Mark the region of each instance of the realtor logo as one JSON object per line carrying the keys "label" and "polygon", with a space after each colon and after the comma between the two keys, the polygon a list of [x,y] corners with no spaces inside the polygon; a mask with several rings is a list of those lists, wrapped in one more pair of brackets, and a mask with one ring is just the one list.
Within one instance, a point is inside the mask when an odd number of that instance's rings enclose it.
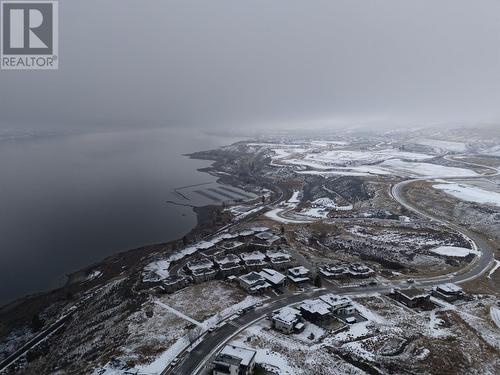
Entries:
{"label": "realtor logo", "polygon": [[1,44],[0,65],[1,69],[58,69],[58,1],[24,1],[0,0]]}

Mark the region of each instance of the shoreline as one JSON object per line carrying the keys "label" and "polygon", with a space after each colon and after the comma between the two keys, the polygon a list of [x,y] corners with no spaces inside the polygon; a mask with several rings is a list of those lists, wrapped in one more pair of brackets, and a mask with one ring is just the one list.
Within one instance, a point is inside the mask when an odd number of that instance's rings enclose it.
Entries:
{"label": "shoreline", "polygon": [[[105,257],[101,260],[87,265],[75,271],[65,274],[66,279],[61,286],[35,292],[20,296],[10,301],[0,304],[0,317],[19,311],[19,318],[22,319],[22,315],[26,315],[26,311],[40,311],[57,301],[64,300],[71,300],[75,294],[84,293],[126,273],[130,274],[142,270],[148,259],[162,252],[173,252],[182,245],[183,238],[189,238],[194,239],[211,233],[226,224],[214,225],[209,220],[213,211],[219,208],[222,204],[212,204],[198,206],[167,201],[163,203],[180,205],[190,207],[196,216],[196,224],[182,236],[165,242],[146,244],[139,247],[123,250]],[[215,177],[217,183],[228,183],[223,177],[214,173],[216,160],[198,157],[196,155],[207,151],[201,151],[189,154],[181,154],[192,159],[203,160],[209,160],[213,162],[211,166],[195,169],[199,172],[210,174]],[[89,275],[96,270],[102,271],[101,276],[89,280]],[[2,333],[0,326],[0,338]]]}

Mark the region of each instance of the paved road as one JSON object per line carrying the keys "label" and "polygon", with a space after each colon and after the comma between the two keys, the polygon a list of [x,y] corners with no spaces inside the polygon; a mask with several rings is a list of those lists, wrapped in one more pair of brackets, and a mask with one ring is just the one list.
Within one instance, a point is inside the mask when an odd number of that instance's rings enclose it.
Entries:
{"label": "paved road", "polygon": [[479,276],[490,266],[494,259],[494,246],[481,235],[467,229],[425,212],[409,203],[402,194],[402,191],[405,186],[420,180],[418,179],[401,182],[393,186],[390,194],[403,206],[419,215],[432,221],[437,222],[450,228],[457,232],[461,233],[464,237],[469,239],[473,247],[481,252],[480,256],[476,258],[472,266],[462,273],[455,275],[442,276],[428,280],[421,280],[422,285],[432,285],[439,281],[447,280],[457,283],[464,282]]}

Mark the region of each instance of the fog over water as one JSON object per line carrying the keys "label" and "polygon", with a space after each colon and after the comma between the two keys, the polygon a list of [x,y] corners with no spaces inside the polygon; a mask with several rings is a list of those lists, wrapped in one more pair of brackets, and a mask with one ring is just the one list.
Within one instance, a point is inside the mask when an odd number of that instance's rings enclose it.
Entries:
{"label": "fog over water", "polygon": [[208,166],[209,162],[189,159],[181,154],[232,143],[236,139],[204,135],[198,132],[166,130],[126,131],[28,139],[21,141],[0,142],[0,247],[1,251],[0,272],[0,303],[27,293],[56,286],[65,281],[65,274],[90,264],[116,252],[181,237],[196,224],[196,217],[191,208],[167,204],[165,200],[172,199],[172,188],[211,181],[216,179],[205,173],[197,172],[197,168]]}

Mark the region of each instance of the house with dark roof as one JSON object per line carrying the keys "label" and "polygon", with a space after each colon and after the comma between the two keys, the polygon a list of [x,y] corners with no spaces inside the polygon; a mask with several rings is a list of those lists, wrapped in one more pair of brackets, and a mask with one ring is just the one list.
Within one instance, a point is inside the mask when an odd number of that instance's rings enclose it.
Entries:
{"label": "house with dark roof", "polygon": [[245,265],[248,270],[260,270],[267,265],[266,258],[265,254],[259,251],[254,251],[250,252],[245,252],[240,254],[240,256],[244,262]]}
{"label": "house with dark roof", "polygon": [[237,274],[241,272],[243,268],[241,264],[241,259],[237,255],[229,253],[230,254],[221,255],[214,257],[215,264],[219,267],[220,271],[223,276],[227,276]]}
{"label": "house with dark roof", "polygon": [[301,284],[306,283],[310,281],[311,275],[310,271],[306,268],[302,266],[292,268],[288,269],[287,276],[289,280],[296,284]]}
{"label": "house with dark roof", "polygon": [[329,265],[324,265],[319,267],[319,273],[326,278],[337,279],[348,277],[349,273],[347,266],[345,266],[341,264],[327,264]]}
{"label": "house with dark roof", "polygon": [[409,307],[416,307],[425,305],[430,299],[431,294],[421,289],[413,288],[406,289],[394,289],[394,298]]}
{"label": "house with dark roof", "polygon": [[448,302],[452,302],[456,301],[464,296],[464,292],[462,288],[453,283],[447,283],[436,286],[433,290],[432,295]]}
{"label": "house with dark roof", "polygon": [[210,259],[205,258],[196,260],[191,261],[186,264],[186,269],[192,276],[195,282],[199,283],[200,282],[211,280],[216,278],[217,272],[214,264]]}
{"label": "house with dark roof", "polygon": [[305,319],[320,326],[322,326],[331,323],[335,318],[332,312],[329,304],[318,298],[316,299],[311,299],[305,300],[300,304],[299,308],[302,315]]}
{"label": "house with dark roof", "polygon": [[291,264],[293,259],[289,253],[287,251],[279,249],[271,249],[266,251],[266,256],[270,263],[272,267],[276,268],[277,269],[283,269],[289,267]]}
{"label": "house with dark roof", "polygon": [[189,284],[189,279],[186,277],[178,275],[174,275],[176,276],[170,276],[163,280],[162,285],[164,291],[168,293],[171,293],[183,288]]}
{"label": "house with dark roof", "polygon": [[375,273],[375,271],[369,267],[363,264],[359,263],[354,263],[349,265],[348,270],[349,275],[354,278],[367,278],[373,276]]}

